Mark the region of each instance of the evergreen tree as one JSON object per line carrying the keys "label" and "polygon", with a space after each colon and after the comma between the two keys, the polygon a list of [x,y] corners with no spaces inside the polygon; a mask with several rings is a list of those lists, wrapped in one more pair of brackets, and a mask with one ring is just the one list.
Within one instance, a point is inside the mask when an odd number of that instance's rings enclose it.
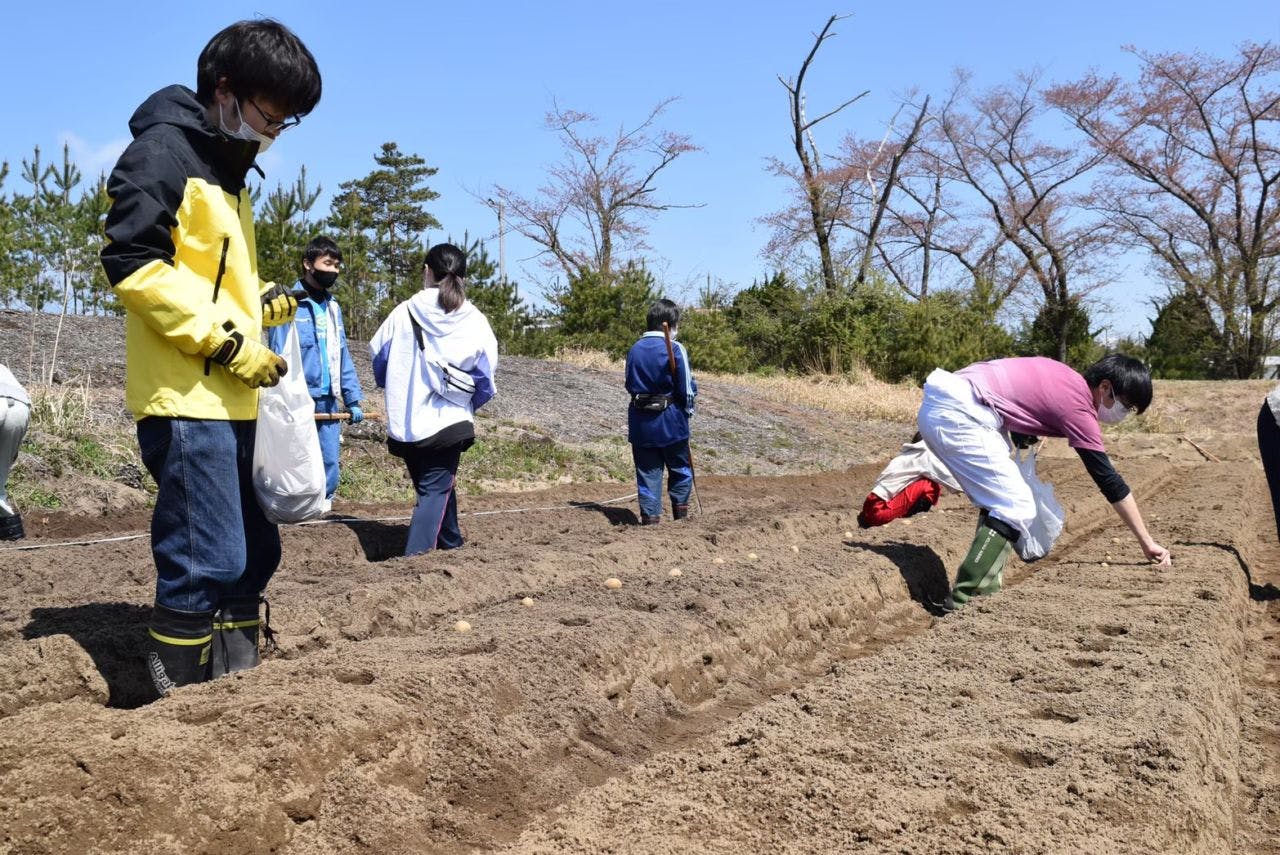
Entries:
{"label": "evergreen tree", "polygon": [[289,285],[301,276],[301,255],[312,236],[309,232],[308,214],[315,204],[322,190],[320,184],[313,188],[308,185],[306,167],[302,166],[293,184],[287,187],[281,184],[268,193],[255,218],[259,275],[264,280]]}
{"label": "evergreen tree", "polygon": [[903,323],[890,338],[887,364],[879,376],[894,382],[909,378],[921,383],[934,368],[955,370],[975,362],[1010,356],[1014,351],[1014,337],[996,321],[1001,304],[994,288],[980,281],[972,289],[934,291],[925,299],[905,305]]}
{"label": "evergreen tree", "polygon": [[[7,308],[11,308],[23,301],[26,285],[38,276],[39,265],[34,255],[33,227],[34,219],[30,211],[31,197],[0,194],[0,302]],[[0,164],[0,192],[11,169],[6,161]]]}
{"label": "evergreen tree", "polygon": [[383,314],[421,287],[422,264],[425,254],[422,244],[423,233],[430,228],[440,228],[439,221],[422,206],[439,196],[424,183],[439,170],[428,166],[423,158],[415,154],[402,153],[396,142],[386,142],[374,158],[378,168],[362,178],[339,184],[340,194],[354,194],[361,204],[351,212],[358,216],[361,230],[370,233],[369,259],[371,271],[378,281],[380,310]]}
{"label": "evergreen tree", "polygon": [[1202,297],[1188,290],[1170,294],[1163,304],[1156,300],[1157,315],[1152,321],[1152,331],[1146,342],[1146,353],[1153,376],[1166,379],[1218,379],[1231,376],[1228,354],[1208,304]]}
{"label": "evergreen tree", "polygon": [[79,215],[84,243],[83,251],[88,268],[85,285],[84,313],[116,315],[122,314],[124,310],[107,278],[99,259],[100,253],[106,242],[105,224],[111,201],[106,189],[107,175],[100,173],[95,183],[85,191],[79,202]]}
{"label": "evergreen tree", "polygon": [[324,222],[324,231],[336,242],[343,253],[342,273],[338,281],[338,297],[343,308],[345,327],[350,338],[367,341],[376,331],[384,315],[379,313],[385,292],[381,290],[372,266],[373,242],[370,233],[370,219],[358,193],[351,190],[337,194],[331,201],[329,218]]}
{"label": "evergreen tree", "polygon": [[1080,371],[1104,355],[1104,349],[1096,340],[1097,332],[1090,329],[1090,315],[1080,298],[1073,298],[1063,303],[1047,304],[1042,307],[1030,324],[1024,325],[1018,337],[1017,348],[1020,355],[1029,356],[1047,356],[1057,359],[1062,351],[1061,345],[1065,345],[1066,363]]}
{"label": "evergreen tree", "polygon": [[49,191],[48,184],[54,168],[42,162],[40,147],[35,145],[31,160],[22,160],[22,178],[30,187],[30,195],[22,200],[20,226],[24,234],[23,240],[34,266],[33,275],[19,285],[18,295],[23,303],[34,312],[42,311],[55,297],[49,273],[55,262],[56,251],[48,225],[54,215],[52,208],[56,195]]}
{"label": "evergreen tree", "polygon": [[795,332],[804,310],[804,296],[783,271],[778,271],[765,281],[753,284],[736,295],[726,311],[727,320],[746,351],[748,366],[755,368],[767,367],[784,368],[795,337]]}
{"label": "evergreen tree", "polygon": [[644,331],[647,312],[658,296],[652,275],[643,267],[629,264],[624,270],[614,272],[611,286],[596,272],[588,272],[570,279],[568,286],[559,290],[553,290],[550,296],[559,325],[559,339],[565,346],[604,351],[614,358],[623,358],[640,333]]}

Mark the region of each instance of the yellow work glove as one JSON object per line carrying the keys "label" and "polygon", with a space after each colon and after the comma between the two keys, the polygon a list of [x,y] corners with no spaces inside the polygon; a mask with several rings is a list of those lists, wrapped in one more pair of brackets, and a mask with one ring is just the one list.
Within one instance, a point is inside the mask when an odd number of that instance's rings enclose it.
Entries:
{"label": "yellow work glove", "polygon": [[244,338],[228,321],[222,329],[226,337],[215,338],[206,354],[211,361],[224,366],[236,377],[251,388],[275,386],[287,372],[287,364],[285,360],[257,341]]}
{"label": "yellow work glove", "polygon": [[291,322],[294,318],[298,309],[297,299],[281,285],[277,285],[262,294],[262,322],[264,327],[275,327]]}

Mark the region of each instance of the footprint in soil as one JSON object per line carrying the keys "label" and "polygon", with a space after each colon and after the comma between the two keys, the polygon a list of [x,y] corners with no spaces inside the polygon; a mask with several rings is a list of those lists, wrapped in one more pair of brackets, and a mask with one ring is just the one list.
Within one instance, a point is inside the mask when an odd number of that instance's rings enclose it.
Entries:
{"label": "footprint in soil", "polygon": [[338,682],[351,685],[370,685],[375,681],[376,677],[374,673],[366,669],[345,669],[335,672],[333,675]]}
{"label": "footprint in soil", "polygon": [[1100,625],[1098,628],[1101,633],[1109,637],[1115,637],[1124,636],[1129,633],[1129,628],[1116,625]]}
{"label": "footprint in soil", "polygon": [[1080,716],[1061,712],[1056,710],[1051,707],[1047,707],[1034,713],[1033,717],[1039,720],[1050,721],[1072,724],[1076,723],[1080,720]]}
{"label": "footprint in soil", "polygon": [[1051,767],[1056,764],[1057,758],[1049,754],[1039,751],[1026,751],[1015,748],[1002,746],[997,748],[1000,753],[1015,765],[1030,769]]}

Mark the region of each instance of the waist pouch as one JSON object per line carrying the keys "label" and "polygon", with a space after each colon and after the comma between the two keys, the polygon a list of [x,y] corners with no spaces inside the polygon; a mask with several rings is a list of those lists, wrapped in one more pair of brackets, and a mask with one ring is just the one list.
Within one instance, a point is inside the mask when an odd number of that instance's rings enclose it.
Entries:
{"label": "waist pouch", "polygon": [[636,394],[632,395],[631,406],[636,409],[643,412],[658,413],[663,411],[670,405],[671,400],[670,396],[659,394],[649,394]]}

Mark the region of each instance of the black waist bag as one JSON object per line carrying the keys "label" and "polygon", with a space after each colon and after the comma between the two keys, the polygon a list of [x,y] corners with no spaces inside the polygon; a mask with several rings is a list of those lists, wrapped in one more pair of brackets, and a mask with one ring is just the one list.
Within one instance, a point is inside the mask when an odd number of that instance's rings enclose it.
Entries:
{"label": "black waist bag", "polygon": [[668,395],[654,394],[633,394],[631,401],[632,407],[642,412],[655,413],[659,413],[665,410],[671,404],[671,399]]}

